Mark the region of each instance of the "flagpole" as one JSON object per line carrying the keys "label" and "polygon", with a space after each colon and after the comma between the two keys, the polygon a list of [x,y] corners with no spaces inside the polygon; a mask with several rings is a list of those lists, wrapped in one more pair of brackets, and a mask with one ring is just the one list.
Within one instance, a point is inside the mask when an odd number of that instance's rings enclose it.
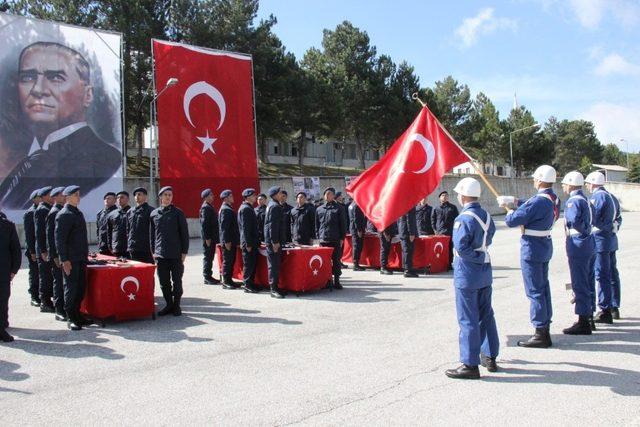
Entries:
{"label": "flagpole", "polygon": [[[476,162],[461,146],[453,137],[448,131],[440,122],[435,115],[433,115],[440,127],[457,146],[469,159],[471,164],[474,168],[482,180],[496,197],[499,197],[500,195],[495,188],[488,179],[483,172],[478,166]],[[420,103],[423,108],[427,108],[427,104],[419,98],[418,92],[412,93],[412,99]]]}

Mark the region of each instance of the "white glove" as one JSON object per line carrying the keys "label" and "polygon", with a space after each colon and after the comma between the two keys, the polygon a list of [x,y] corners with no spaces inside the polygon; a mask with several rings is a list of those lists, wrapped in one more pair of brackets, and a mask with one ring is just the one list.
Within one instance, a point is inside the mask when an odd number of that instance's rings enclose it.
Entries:
{"label": "white glove", "polygon": [[508,208],[512,208],[515,204],[515,197],[513,196],[498,196],[497,198],[497,202],[500,207]]}

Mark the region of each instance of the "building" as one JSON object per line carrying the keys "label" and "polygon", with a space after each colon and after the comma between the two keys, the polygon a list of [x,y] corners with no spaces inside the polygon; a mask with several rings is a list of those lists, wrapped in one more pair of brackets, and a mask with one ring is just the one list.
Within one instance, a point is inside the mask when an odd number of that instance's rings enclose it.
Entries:
{"label": "building", "polygon": [[628,168],[617,165],[611,165],[593,164],[592,166],[605,175],[606,181],[615,182],[627,182]]}
{"label": "building", "polygon": [[[489,163],[482,165],[484,175],[499,176],[510,176],[511,168],[507,165],[500,165]],[[477,174],[475,167],[468,161],[453,168],[452,173],[457,174]]]}

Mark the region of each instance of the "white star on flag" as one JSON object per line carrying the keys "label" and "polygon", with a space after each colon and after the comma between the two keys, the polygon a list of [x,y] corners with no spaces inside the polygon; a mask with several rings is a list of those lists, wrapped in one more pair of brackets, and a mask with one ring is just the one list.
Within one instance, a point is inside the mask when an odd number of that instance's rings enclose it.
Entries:
{"label": "white star on flag", "polygon": [[128,295],[129,301],[135,301],[135,294],[131,293]]}
{"label": "white star on flag", "polygon": [[216,154],[213,148],[213,144],[218,139],[214,138],[210,138],[207,129],[206,134],[206,136],[202,137],[196,137],[203,145],[202,149],[202,153],[205,153],[206,151],[210,151],[214,154]]}
{"label": "white star on flag", "polygon": [[318,275],[318,270],[316,269],[313,270],[313,275],[316,276]]}

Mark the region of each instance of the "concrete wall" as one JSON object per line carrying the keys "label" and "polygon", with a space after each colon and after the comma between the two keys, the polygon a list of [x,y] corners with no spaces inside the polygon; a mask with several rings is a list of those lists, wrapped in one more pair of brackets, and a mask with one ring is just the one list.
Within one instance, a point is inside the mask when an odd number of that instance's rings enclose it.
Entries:
{"label": "concrete wall", "polygon": [[[511,178],[490,176],[489,180],[500,195],[511,195],[521,198],[528,198],[535,193],[531,179]],[[640,184],[609,182],[606,187],[619,198],[623,211],[640,211]],[[428,198],[431,205],[437,205],[437,195],[445,189],[451,193],[451,202],[458,204],[452,190],[460,179],[466,176],[478,177],[474,175],[446,175],[438,187]],[[291,204],[293,199],[293,186],[291,177],[271,177],[260,179],[261,192],[266,192],[269,187],[279,185],[289,193]],[[492,214],[497,216],[505,211],[497,206],[495,198],[483,182],[483,192],[480,203]],[[338,177],[320,177],[320,190],[330,186],[339,191],[344,191],[345,183],[343,175]],[[126,178],[124,188],[132,194],[133,189],[140,186],[149,188],[149,178]],[[198,218],[189,218],[188,221],[190,237],[195,238],[200,236],[200,227]],[[96,244],[96,226],[94,222],[89,222],[88,228],[90,243]],[[18,224],[18,231],[21,241],[24,242],[24,234],[22,224]],[[562,194],[561,184],[555,184],[554,189],[558,194]],[[155,198],[150,196],[151,205],[156,205]],[[562,199],[567,198],[563,194]]]}

